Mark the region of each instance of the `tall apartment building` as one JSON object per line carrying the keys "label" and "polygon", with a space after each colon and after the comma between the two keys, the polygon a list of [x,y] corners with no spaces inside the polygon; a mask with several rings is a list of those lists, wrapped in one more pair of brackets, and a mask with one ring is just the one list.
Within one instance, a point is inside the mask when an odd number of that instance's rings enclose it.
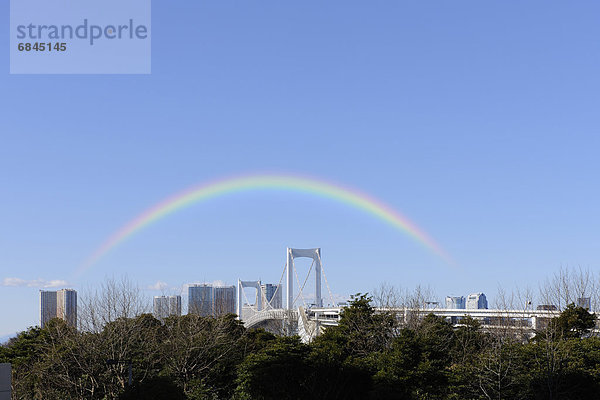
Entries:
{"label": "tall apartment building", "polygon": [[212,285],[204,284],[196,284],[188,286],[188,313],[193,314],[197,314],[203,316],[208,316],[213,315],[213,289]]}
{"label": "tall apartment building", "polygon": [[278,309],[282,308],[282,289],[280,285],[270,284],[261,284],[261,291],[263,296],[262,300],[263,308],[268,308]]}
{"label": "tall apartment building", "polygon": [[77,328],[77,292],[72,289],[62,289],[57,292],[57,317],[63,319],[70,325]]}
{"label": "tall apartment building", "polygon": [[466,308],[466,304],[465,297],[463,296],[447,296],[445,301],[447,310],[448,309],[464,309]]}
{"label": "tall apartment building", "polygon": [[40,324],[43,328],[52,318],[60,318],[64,320],[70,325],[77,328],[77,292],[72,289],[62,289],[58,291],[40,291]]}
{"label": "tall apartment building", "polygon": [[481,293],[475,293],[468,295],[466,302],[466,308],[469,309],[487,309],[488,307],[488,303],[485,294]]}
{"label": "tall apartment building", "polygon": [[48,291],[40,290],[40,325],[42,328],[52,319],[57,317],[57,291]]}
{"label": "tall apartment building", "polygon": [[235,313],[236,301],[236,290],[234,286],[218,286],[214,287],[208,284],[195,284],[188,287],[188,313],[197,314],[203,316],[215,316],[230,313]]}
{"label": "tall apartment building", "polygon": [[214,302],[213,307],[214,315],[221,315],[229,313],[235,313],[236,303],[236,291],[235,286],[221,286],[219,287],[214,287]]}
{"label": "tall apartment building", "polygon": [[177,295],[175,296],[155,296],[153,303],[153,313],[156,318],[161,320],[170,316],[181,316],[181,296]]}

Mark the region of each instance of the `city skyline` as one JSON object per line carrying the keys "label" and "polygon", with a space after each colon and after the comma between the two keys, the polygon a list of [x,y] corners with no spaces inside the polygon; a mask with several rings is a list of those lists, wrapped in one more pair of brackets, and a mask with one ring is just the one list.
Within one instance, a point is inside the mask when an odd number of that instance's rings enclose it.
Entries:
{"label": "city skyline", "polygon": [[[484,292],[492,305],[500,288],[533,288],[564,266],[597,271],[600,265],[597,173],[600,169],[598,120],[600,84],[600,4],[588,0],[572,4],[556,1],[529,1],[518,6],[504,2],[391,2],[372,4],[351,0],[319,4],[269,2],[264,4],[209,2],[177,4],[153,2],[152,75],[0,75],[0,178],[3,203],[0,214],[0,300],[12,306],[2,311],[1,337],[39,323],[38,291],[72,287],[82,296],[112,276],[132,276],[148,298],[164,293],[186,295],[188,281],[235,285],[238,278],[279,283],[286,247],[323,248],[323,267],[333,296],[342,299],[358,292],[371,292],[384,283],[405,289],[428,285],[440,297]],[[189,205],[154,221],[119,243],[79,275],[75,272],[117,232],[148,211],[187,190],[248,175],[305,177],[360,192],[402,215],[430,237],[456,262],[454,267],[404,231],[348,202],[280,186],[261,190],[232,191]],[[306,273],[312,260],[298,260],[297,268]],[[9,30],[1,30],[0,42],[9,43]],[[9,7],[3,7],[0,16],[9,19]],[[0,58],[9,66],[8,50]]]}
{"label": "city skyline", "polygon": [[[238,286],[218,284],[198,283],[186,284],[188,291],[187,314],[196,314],[208,317],[214,317],[230,313],[237,314],[238,318],[243,319],[259,311],[285,308],[282,300],[284,290],[281,284],[275,284],[256,282],[238,280]],[[55,291],[39,290],[39,308],[40,322],[39,326],[43,328],[52,318],[64,319],[69,325],[77,327],[77,292],[72,289],[62,289]],[[433,302],[434,298],[426,299],[421,306],[425,309],[429,308],[431,304],[436,304],[436,308],[476,310],[489,308],[485,293],[479,292],[463,296],[446,296],[445,307],[439,307],[440,302]],[[152,316],[163,321],[166,317],[183,315],[183,303],[181,295],[163,295],[152,297]],[[583,307],[590,308],[590,298],[577,298],[577,304]],[[253,304],[248,298],[244,290],[249,287],[256,290]],[[307,307],[323,307],[323,305],[309,304],[303,302],[294,303],[294,309],[300,306]],[[329,304],[324,307],[343,307],[348,301],[341,301],[340,304]],[[541,305],[537,309],[545,309],[555,306]],[[300,293],[297,297],[304,297]]]}
{"label": "city skyline", "polygon": [[[209,283],[187,283],[180,288],[168,287],[161,281],[146,290],[159,290],[164,293],[159,296],[142,296],[139,300],[147,299],[152,305],[147,312],[162,320],[171,315],[181,316],[186,305],[188,314],[198,314],[202,316],[215,316],[232,313],[243,319],[263,309],[285,309],[282,299],[287,290],[282,284],[263,283],[259,281],[242,281],[238,279],[238,289],[233,285],[227,285],[219,280]],[[77,291],[70,289],[61,289],[56,291],[46,290],[39,290],[39,326],[43,327],[51,318],[60,318],[77,327]],[[467,313],[471,310],[505,310],[508,303],[497,304],[489,308],[487,297],[483,292],[473,292],[466,296],[445,295],[445,301],[440,301],[440,294],[432,292],[428,289],[421,294],[421,288],[417,287],[412,295],[421,298],[423,310],[464,309]],[[558,274],[546,277],[545,286],[548,291],[549,279],[554,279],[554,285],[574,279],[585,283],[585,287],[574,287],[566,290],[577,290],[580,296],[573,300],[574,304],[589,310],[596,309],[600,296],[594,292],[596,278],[600,285],[600,277],[587,269],[560,269]],[[522,310],[554,311],[567,304],[553,304],[540,287],[540,292],[536,294],[529,292],[512,292],[513,300],[509,309]],[[396,301],[402,298],[402,288],[395,288],[385,284],[369,293],[376,298],[387,291]],[[305,301],[312,297],[314,293],[298,293],[293,308],[301,306],[309,309],[317,305]],[[354,296],[350,295],[346,298],[340,298],[334,303],[324,304],[325,308],[332,307],[337,308],[345,306]],[[302,254],[306,257],[316,250],[319,254],[321,249],[288,249],[288,254]],[[251,286],[256,289],[254,304],[250,301],[243,289]],[[503,299],[507,292],[500,287],[499,294]],[[179,289],[182,294],[164,294]],[[309,274],[303,279],[305,286],[310,277],[311,267]],[[17,332],[1,337],[5,341]],[[136,288],[136,284],[124,278],[126,282]],[[404,296],[411,296],[410,292],[404,292]],[[295,262],[292,257],[291,265],[295,267]],[[187,297],[183,295],[184,289],[188,292]],[[456,317],[452,316],[452,322],[456,323]],[[297,301],[302,297],[302,302]]]}
{"label": "city skyline", "polygon": [[[546,281],[544,290],[540,292],[540,298],[529,293],[512,293],[513,299],[489,308],[487,297],[483,292],[472,293],[467,296],[446,296],[445,304],[435,300],[435,294],[423,292],[418,288],[413,294],[402,293],[389,286],[375,295],[376,305],[384,310],[402,310],[399,315],[406,315],[406,310],[412,310],[422,314],[431,313],[444,318],[452,324],[458,324],[467,315],[488,325],[501,326],[502,316],[510,315],[515,324],[535,330],[539,323],[564,309],[568,304],[583,308],[591,312],[598,309],[600,297],[596,289],[598,275],[581,270],[563,270],[550,281]],[[316,331],[310,327],[310,319],[326,318],[322,322],[330,324],[335,322],[349,302],[342,302],[338,305],[321,306],[308,303],[294,304],[292,308],[283,305],[281,285],[264,284],[260,281],[238,281],[238,294],[235,286],[205,284],[188,284],[189,300],[187,314],[197,314],[204,317],[218,317],[227,314],[235,314],[249,327],[255,327],[259,324],[280,320],[304,314],[305,318],[299,333],[303,341],[309,341]],[[39,291],[41,328],[52,318],[59,318],[78,328],[77,323],[77,292],[71,288],[55,291]],[[162,296],[153,297],[152,315],[161,321],[168,317],[182,315],[182,295]],[[111,296],[120,295],[114,283],[107,282],[106,286],[108,297],[101,296],[91,301],[110,300]],[[135,287],[128,281],[121,281],[122,294],[137,296]],[[320,254],[320,249],[288,249],[288,254],[298,256],[316,251]],[[246,288],[257,289],[254,303],[250,302],[247,296],[240,293]],[[358,294],[349,298],[370,300],[374,298]],[[144,299],[137,297],[128,299],[133,304]],[[137,314],[131,314],[130,318],[144,313],[143,306]],[[99,306],[85,301],[87,308]],[[301,289],[298,297],[303,297]]]}

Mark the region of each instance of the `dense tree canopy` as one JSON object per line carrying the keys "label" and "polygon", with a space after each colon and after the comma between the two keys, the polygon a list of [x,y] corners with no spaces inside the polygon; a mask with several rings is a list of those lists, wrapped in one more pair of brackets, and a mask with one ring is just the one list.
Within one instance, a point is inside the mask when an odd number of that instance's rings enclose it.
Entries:
{"label": "dense tree canopy", "polygon": [[[262,330],[246,330],[233,314],[217,318],[187,315],[159,321],[149,314],[113,319],[96,331],[79,332],[59,320],[54,320],[42,329],[35,327],[21,333],[0,348],[0,361],[13,363],[14,399],[346,399],[532,399],[593,399],[600,393],[600,339],[592,335],[596,317],[583,308],[569,305],[561,315],[547,323],[544,329],[528,340],[513,334],[484,331],[476,320],[465,318],[456,326],[432,314],[425,316],[416,326],[401,325],[395,315],[376,311],[369,296],[359,294],[342,313],[338,326],[329,328],[310,344],[303,344],[298,337],[279,337]],[[128,361],[132,364],[133,385],[128,386]]]}

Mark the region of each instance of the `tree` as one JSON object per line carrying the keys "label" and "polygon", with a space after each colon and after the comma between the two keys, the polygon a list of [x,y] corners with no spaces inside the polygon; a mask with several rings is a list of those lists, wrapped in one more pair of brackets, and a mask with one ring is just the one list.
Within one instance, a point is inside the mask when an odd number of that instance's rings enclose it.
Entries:
{"label": "tree", "polygon": [[12,364],[13,372],[13,391],[15,395],[22,394],[28,394],[26,399],[40,398],[43,392],[40,387],[38,380],[38,372],[37,363],[41,360],[42,356],[39,351],[40,348],[45,339],[46,332],[38,327],[31,327],[25,331],[20,333],[15,337],[10,339],[6,345],[2,347],[1,356],[1,362],[7,362]]}
{"label": "tree", "polygon": [[150,311],[149,305],[149,301],[143,297],[140,288],[125,276],[120,279],[108,278],[100,284],[98,289],[90,290],[82,295],[79,300],[78,315],[80,330],[88,332],[100,332],[104,327],[107,324],[121,318],[134,318]]}
{"label": "tree", "polygon": [[[594,393],[594,380],[589,376],[589,372],[594,370],[584,368],[579,365],[586,357],[586,353],[580,350],[584,347],[582,343],[599,343],[586,337],[595,325],[595,316],[582,307],[577,307],[571,303],[566,306],[559,316],[552,319],[546,328],[538,333],[530,344],[525,347],[528,354],[527,360],[533,377],[531,381],[531,390],[537,398],[560,399],[567,399],[590,398],[581,393],[589,392]],[[589,350],[594,350],[592,346]]]}
{"label": "tree", "polygon": [[392,314],[388,313],[377,313],[372,303],[372,298],[365,294],[358,293],[350,303],[348,307],[343,308],[340,317],[338,326],[330,328],[325,332],[324,336],[339,333],[344,336],[346,349],[349,354],[354,356],[365,357],[372,353],[388,347],[391,343],[396,325],[396,320]]}
{"label": "tree", "polygon": [[471,362],[481,350],[484,345],[485,336],[481,331],[481,323],[469,316],[466,316],[461,319],[460,323],[454,331],[454,339],[451,351],[452,362],[455,364],[465,364]]}
{"label": "tree", "polygon": [[139,399],[150,400],[186,400],[185,392],[170,379],[166,377],[154,377],[143,382],[138,382],[128,388],[119,396],[119,400],[135,400]]}
{"label": "tree", "polygon": [[170,317],[165,320],[165,339],[161,347],[165,372],[173,377],[183,388],[186,394],[191,390],[197,390],[199,386],[215,390],[222,395],[234,390],[235,367],[243,358],[243,346],[247,344],[243,339],[245,330],[241,322],[235,319],[235,315],[231,314],[215,318],[190,314],[180,317]]}
{"label": "tree", "polygon": [[311,367],[311,375],[307,379],[307,388],[312,398],[327,399],[363,399],[367,397],[371,384],[372,354],[366,357],[350,353],[348,346],[348,340],[343,331],[332,329],[325,335],[317,338],[311,342],[311,351],[308,357],[308,362]]}
{"label": "tree", "polygon": [[600,305],[598,296],[598,276],[593,273],[589,270],[581,267],[575,268],[561,267],[551,278],[546,280],[540,288],[540,300],[545,304],[557,306],[559,310],[563,310],[569,303],[576,303],[579,298],[590,297],[592,309],[596,309]]}
{"label": "tree", "polygon": [[451,352],[454,342],[454,332],[451,324],[442,317],[435,316],[434,314],[428,314],[424,319],[418,329],[417,334],[421,348],[421,360],[417,372],[420,386],[416,392],[421,396],[429,399],[442,398],[448,386],[448,369],[451,363]]}
{"label": "tree", "polygon": [[236,395],[241,399],[254,399],[258,400],[267,399],[299,400],[312,398],[307,389],[307,378],[310,374],[311,368],[307,362],[309,351],[308,346],[301,343],[298,336],[291,337],[280,337],[258,352],[247,356],[239,367],[238,372]]}
{"label": "tree", "polygon": [[377,355],[377,369],[373,376],[373,388],[370,394],[370,398],[375,399],[412,399],[420,384],[419,367],[423,357],[421,345],[418,336],[414,330],[408,328],[400,329],[399,335],[395,338],[389,351],[382,352]]}
{"label": "tree", "polygon": [[473,365],[477,387],[485,399],[493,400],[512,399],[522,399],[526,398],[526,392],[522,381],[524,376],[523,369],[522,346],[511,337],[504,335],[499,335],[492,334],[487,335],[482,350],[474,361]]}
{"label": "tree", "polygon": [[463,317],[458,325],[454,330],[454,338],[452,348],[450,349],[451,363],[449,370],[449,391],[452,395],[451,399],[477,398],[479,394],[479,389],[477,383],[477,377],[474,366],[475,367],[478,356],[483,349],[486,336],[481,330],[481,326],[480,322],[470,317]]}
{"label": "tree", "polygon": [[390,350],[385,349],[377,354],[377,369],[374,375],[374,386],[370,398],[377,399],[441,399],[447,397],[449,370],[451,363],[451,351],[454,341],[454,333],[451,325],[442,318],[429,313],[421,322],[417,329],[403,328],[393,341]]}
{"label": "tree", "polygon": [[555,330],[562,338],[580,338],[590,333],[590,331],[595,325],[595,315],[590,313],[589,311],[582,307],[578,307],[571,303],[563,310],[559,316],[552,319],[549,328]]}

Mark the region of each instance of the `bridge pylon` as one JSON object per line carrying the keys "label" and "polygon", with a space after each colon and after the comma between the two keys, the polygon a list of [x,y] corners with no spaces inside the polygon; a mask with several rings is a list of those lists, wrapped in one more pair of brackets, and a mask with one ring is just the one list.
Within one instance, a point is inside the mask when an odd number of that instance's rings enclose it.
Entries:
{"label": "bridge pylon", "polygon": [[[321,275],[322,271],[321,252],[321,248],[303,249],[287,248],[286,260],[286,270],[287,274],[286,285],[286,289],[287,293],[285,306],[288,311],[294,309],[294,299],[293,295],[294,291],[293,287],[294,267],[294,258],[312,258],[315,266],[315,295],[314,304],[318,307],[322,307],[323,303],[321,292]],[[299,288],[300,292],[303,288]]]}
{"label": "bridge pylon", "polygon": [[248,287],[252,287],[257,290],[256,307],[256,311],[261,311],[263,307],[262,306],[263,295],[260,281],[243,281],[238,279],[237,292],[237,308],[236,312],[240,320],[242,318],[243,300],[243,292],[244,288]]}

